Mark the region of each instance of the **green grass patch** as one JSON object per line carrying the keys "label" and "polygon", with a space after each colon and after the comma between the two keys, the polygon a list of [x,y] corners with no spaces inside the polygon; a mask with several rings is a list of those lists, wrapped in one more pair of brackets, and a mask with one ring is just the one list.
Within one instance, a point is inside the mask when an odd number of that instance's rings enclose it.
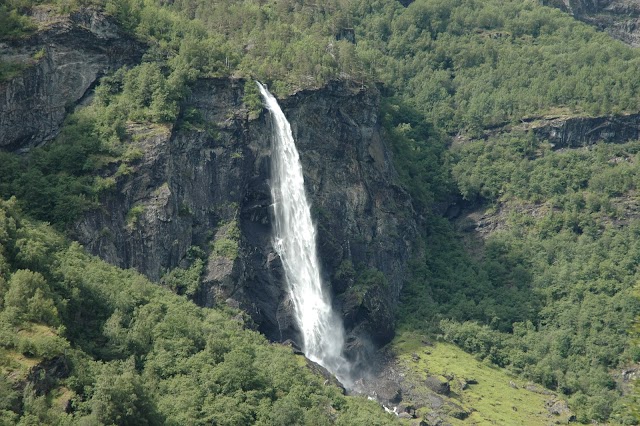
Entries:
{"label": "green grass patch", "polygon": [[26,64],[17,62],[7,61],[0,61],[0,83],[6,81],[10,80],[18,75],[26,68]]}
{"label": "green grass patch", "polygon": [[136,226],[140,218],[144,212],[145,208],[143,205],[134,205],[129,211],[126,216],[126,224],[127,228],[131,229],[135,229]]}
{"label": "green grass patch", "polygon": [[225,238],[215,241],[213,245],[213,253],[217,256],[224,257],[233,260],[237,258],[238,254],[238,243],[237,241]]}
{"label": "green grass patch", "polygon": [[[452,425],[461,424],[492,425],[540,425],[558,422],[562,424],[567,422],[569,418],[551,415],[545,408],[545,402],[555,398],[554,393],[542,394],[526,389],[527,384],[504,370],[479,361],[459,348],[451,344],[438,342],[431,346],[423,343],[424,336],[407,332],[401,332],[392,343],[393,348],[397,354],[401,365],[408,370],[407,377],[415,377],[417,383],[423,383],[427,376],[443,376],[450,379],[452,401],[473,411],[465,421],[454,418],[447,419]],[[477,381],[477,384],[468,384],[465,390],[461,389],[462,380],[469,382]]]}
{"label": "green grass patch", "polygon": [[16,380],[25,379],[30,369],[37,365],[43,359],[39,358],[28,357],[18,351],[0,348],[0,375],[7,377],[10,375]]}
{"label": "green grass patch", "polygon": [[223,257],[234,261],[239,255],[239,249],[240,231],[238,227],[237,221],[233,220],[229,222],[222,224],[217,231],[215,239],[212,244],[212,254],[215,256]]}
{"label": "green grass patch", "polygon": [[33,31],[35,27],[32,19],[18,11],[18,9],[9,5],[3,4],[0,7],[0,40],[5,40],[18,39],[27,35]]}

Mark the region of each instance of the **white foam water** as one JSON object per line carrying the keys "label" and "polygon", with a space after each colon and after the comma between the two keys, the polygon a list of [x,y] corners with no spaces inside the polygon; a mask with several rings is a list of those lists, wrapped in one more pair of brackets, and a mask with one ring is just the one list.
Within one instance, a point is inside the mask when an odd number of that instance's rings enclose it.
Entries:
{"label": "white foam water", "polygon": [[311,360],[323,366],[337,377],[346,387],[350,387],[350,365],[343,355],[343,349],[345,341],[343,324],[332,308],[330,296],[322,283],[316,245],[316,230],[311,218],[310,209],[305,192],[302,168],[290,125],[277,101],[263,85],[257,83],[272,120],[271,186],[274,214],[274,247],[281,259],[290,296],[293,303],[295,315],[303,340],[302,344],[305,355]]}

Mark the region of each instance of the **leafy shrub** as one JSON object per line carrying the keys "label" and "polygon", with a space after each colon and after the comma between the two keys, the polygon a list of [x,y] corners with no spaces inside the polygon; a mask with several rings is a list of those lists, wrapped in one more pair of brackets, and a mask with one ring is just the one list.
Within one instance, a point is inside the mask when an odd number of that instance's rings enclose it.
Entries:
{"label": "leafy shrub", "polygon": [[141,217],[145,210],[145,206],[138,204],[131,207],[127,213],[125,220],[127,228],[131,229],[135,229]]}
{"label": "leafy shrub", "polygon": [[0,40],[16,38],[23,36],[35,28],[35,26],[29,18],[19,13],[19,11],[7,4],[2,4],[0,7]]}
{"label": "leafy shrub", "polygon": [[204,261],[201,259],[195,259],[192,265],[186,269],[178,267],[172,270],[161,278],[161,283],[169,288],[176,293],[182,295],[193,296],[198,291],[200,284],[200,279],[204,266]]}

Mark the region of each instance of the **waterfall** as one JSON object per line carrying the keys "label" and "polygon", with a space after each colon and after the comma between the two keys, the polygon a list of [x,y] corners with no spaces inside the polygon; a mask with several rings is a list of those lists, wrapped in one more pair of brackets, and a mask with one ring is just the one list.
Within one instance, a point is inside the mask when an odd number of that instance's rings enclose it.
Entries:
{"label": "waterfall", "polygon": [[345,386],[349,387],[350,365],[342,353],[345,340],[343,323],[332,309],[330,297],[321,280],[319,263],[316,246],[316,234],[305,192],[302,168],[289,123],[276,100],[265,87],[258,83],[259,88],[272,119],[271,189],[274,213],[274,248],[281,258],[290,297],[293,303],[295,317],[303,339],[302,346],[306,356],[324,367],[336,376]]}

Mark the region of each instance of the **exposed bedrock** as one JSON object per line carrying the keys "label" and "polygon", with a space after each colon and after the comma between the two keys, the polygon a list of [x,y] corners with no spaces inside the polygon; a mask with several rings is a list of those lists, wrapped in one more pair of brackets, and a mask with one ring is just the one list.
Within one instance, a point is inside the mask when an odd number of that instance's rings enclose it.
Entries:
{"label": "exposed bedrock", "polygon": [[[264,112],[251,121],[242,101],[244,81],[220,79],[199,81],[182,108],[199,117],[194,124],[182,120],[172,127],[156,126],[130,129],[144,154],[129,175],[119,178],[117,188],[103,199],[103,209],[88,214],[75,226],[75,236],[92,252],[118,266],[134,268],[157,281],[169,270],[188,263],[189,248],[196,246],[209,253],[204,272],[204,285],[196,296],[198,303],[208,306],[223,303],[241,307],[250,314],[260,330],[273,340],[298,339],[280,260],[272,247],[269,179],[271,132],[269,116]],[[317,240],[325,281],[332,289],[336,309],[342,313],[348,333],[348,348],[354,358],[371,344],[382,345],[393,337],[394,313],[417,232],[410,197],[396,182],[396,175],[379,125],[378,92],[374,89],[352,89],[346,84],[336,82],[318,90],[302,91],[282,101],[281,105],[291,124],[303,165],[306,186],[318,232]]]}

